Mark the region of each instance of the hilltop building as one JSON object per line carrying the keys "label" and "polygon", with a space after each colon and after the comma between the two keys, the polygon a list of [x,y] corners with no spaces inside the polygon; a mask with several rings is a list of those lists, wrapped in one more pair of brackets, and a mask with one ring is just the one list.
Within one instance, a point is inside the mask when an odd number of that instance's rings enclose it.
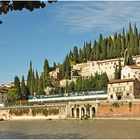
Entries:
{"label": "hilltop building", "polygon": [[136,79],[140,80],[140,66],[132,65],[127,65],[129,66],[124,66],[126,67],[122,68],[121,73],[121,79],[135,78],[138,78]]}
{"label": "hilltop building", "polygon": [[[86,63],[82,63],[74,65],[72,69],[74,71],[78,71],[78,73],[79,75],[85,77],[90,76],[92,75],[93,77],[96,73],[99,74],[106,73],[109,79],[109,80],[114,79],[115,73],[115,69],[119,64],[119,58],[115,59],[104,60],[98,61],[89,61]],[[122,58],[120,59],[122,67],[124,66],[124,59]],[[73,79],[78,78],[76,77],[72,75],[71,74],[71,79]]]}

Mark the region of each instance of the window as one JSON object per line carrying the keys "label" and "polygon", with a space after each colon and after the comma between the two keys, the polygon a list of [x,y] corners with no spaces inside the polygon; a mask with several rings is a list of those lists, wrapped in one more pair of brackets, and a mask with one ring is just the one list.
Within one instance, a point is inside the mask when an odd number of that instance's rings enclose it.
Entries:
{"label": "window", "polygon": [[130,77],[130,73],[128,73],[128,77]]}
{"label": "window", "polygon": [[113,95],[110,95],[111,100],[113,97]]}
{"label": "window", "polygon": [[129,96],[129,93],[127,93],[127,96]]}
{"label": "window", "polygon": [[125,91],[125,87],[123,87],[124,92]]}
{"label": "window", "polygon": [[132,86],[131,85],[129,89],[130,89],[131,92],[132,90]]}
{"label": "window", "polygon": [[113,91],[115,91],[115,87],[113,87]]}

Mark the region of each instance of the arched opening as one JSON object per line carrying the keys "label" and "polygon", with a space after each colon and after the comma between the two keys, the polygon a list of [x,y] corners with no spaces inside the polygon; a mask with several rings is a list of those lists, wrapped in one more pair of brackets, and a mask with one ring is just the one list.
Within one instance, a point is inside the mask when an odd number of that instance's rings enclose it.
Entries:
{"label": "arched opening", "polygon": [[76,108],[76,118],[80,117],[79,116],[79,108]]}
{"label": "arched opening", "polygon": [[91,115],[92,118],[95,117],[96,113],[96,111],[95,107],[92,107],[91,111],[92,113],[92,117]]}
{"label": "arched opening", "polygon": [[83,106],[81,109],[81,117],[84,117],[85,115],[85,110]]}
{"label": "arched opening", "polygon": [[72,118],[74,118],[74,108],[71,109]]}

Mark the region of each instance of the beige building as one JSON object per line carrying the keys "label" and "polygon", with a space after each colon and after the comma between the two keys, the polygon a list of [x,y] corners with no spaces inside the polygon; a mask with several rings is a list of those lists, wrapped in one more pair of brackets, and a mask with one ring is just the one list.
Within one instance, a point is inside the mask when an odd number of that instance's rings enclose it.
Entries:
{"label": "beige building", "polygon": [[[73,70],[75,70],[79,71],[79,75],[86,77],[87,76],[92,76],[90,75],[94,76],[95,74],[96,73],[101,74],[106,72],[107,76],[108,76],[109,80],[114,79],[115,73],[115,69],[117,65],[118,67],[119,59],[109,59],[110,60],[94,61],[88,61],[87,63],[83,63],[77,64],[73,66]],[[120,59],[121,61],[121,65],[124,66],[124,59],[122,58]],[[73,79],[73,76],[70,77]]]}
{"label": "beige building", "polygon": [[55,79],[59,79],[60,77],[60,70],[61,69],[57,68],[54,70],[49,72],[50,78]]}
{"label": "beige building", "polygon": [[140,66],[132,65],[127,65],[129,66],[124,66],[126,67],[122,68],[121,73],[121,79],[135,78],[139,79],[140,81]]}
{"label": "beige building", "polygon": [[115,100],[122,100],[129,99],[140,98],[140,84],[139,80],[135,78],[134,79],[130,78],[132,79],[123,79],[113,80],[109,82],[108,83],[108,99]]}
{"label": "beige building", "polygon": [[7,100],[7,91],[5,90],[1,90],[0,88],[0,104],[2,104],[6,102]]}

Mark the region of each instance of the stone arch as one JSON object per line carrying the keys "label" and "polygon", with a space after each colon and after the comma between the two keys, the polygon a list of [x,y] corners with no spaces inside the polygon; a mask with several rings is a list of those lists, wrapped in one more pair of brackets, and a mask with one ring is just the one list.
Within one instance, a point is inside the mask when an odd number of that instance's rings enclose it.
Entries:
{"label": "stone arch", "polygon": [[84,117],[86,113],[85,108],[83,106],[81,109],[81,117]]}
{"label": "stone arch", "polygon": [[76,118],[79,118],[80,109],[78,108],[76,108]]}
{"label": "stone arch", "polygon": [[92,118],[96,116],[96,109],[93,105],[90,110],[91,113],[90,116]]}
{"label": "stone arch", "polygon": [[71,115],[73,119],[74,117],[74,108],[71,109]]}

